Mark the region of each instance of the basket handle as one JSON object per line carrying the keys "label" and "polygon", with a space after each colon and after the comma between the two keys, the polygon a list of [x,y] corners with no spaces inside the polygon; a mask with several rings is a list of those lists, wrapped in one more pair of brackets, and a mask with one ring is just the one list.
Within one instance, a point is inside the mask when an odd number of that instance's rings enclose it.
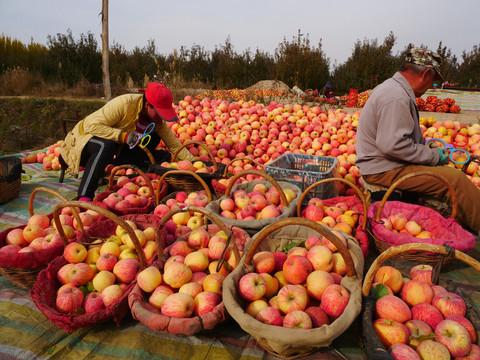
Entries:
{"label": "basket handle", "polygon": [[213,163],[214,169],[216,173],[218,170],[218,165],[212,153],[205,144],[197,141],[189,140],[184,142],[182,146],[173,154],[171,162],[175,162],[180,151],[184,148],[189,145],[195,145],[203,147],[207,152]]}
{"label": "basket handle", "polygon": [[400,178],[392,184],[385,194],[381,201],[380,205],[378,209],[376,217],[376,221],[380,221],[381,217],[381,213],[385,204],[387,200],[390,195],[399,184],[415,176],[419,176],[426,175],[434,177],[442,181],[446,186],[450,193],[451,197],[452,209],[450,218],[455,218],[457,210],[457,203],[458,203],[456,195],[452,186],[441,176],[435,173],[426,171],[422,171],[420,172],[416,172],[408,174]]}
{"label": "basket handle", "polygon": [[338,252],[342,255],[347,267],[347,276],[355,276],[356,272],[353,260],[349,251],[334,233],[325,226],[312,220],[301,218],[287,218],[278,221],[262,229],[256,236],[245,255],[244,264],[251,265],[255,251],[260,243],[269,235],[273,232],[287,225],[299,225],[308,227],[316,231],[325,237],[337,247]]}
{"label": "basket handle", "polygon": [[[191,171],[185,170],[172,170],[166,172],[162,175],[160,179],[160,183],[168,176],[166,175],[183,174],[193,176],[203,187],[205,189],[209,204],[212,200],[212,194],[209,187],[203,179],[197,174]],[[159,196],[160,192],[159,190],[156,194],[156,199],[157,205],[159,202]],[[160,190],[160,187],[157,189]]]}
{"label": "basket handle", "polygon": [[[56,196],[57,197],[61,200],[65,202],[66,201],[68,201],[68,199],[56,191],[52,189],[45,187],[41,187],[41,186],[33,189],[30,195],[29,202],[29,210],[30,216],[34,215],[33,205],[35,196],[37,192],[42,191],[49,193]],[[77,222],[80,231],[84,231],[83,225],[78,213],[77,209],[75,207],[71,207],[72,211],[72,213]]]}
{"label": "basket handle", "polygon": [[228,177],[227,176],[228,171],[228,167],[234,162],[238,160],[246,160],[250,161],[254,163],[262,169],[262,171],[265,171],[265,167],[254,159],[250,157],[238,157],[240,158],[235,158],[230,161],[226,164],[225,169],[223,175],[224,178]]}
{"label": "basket handle", "polygon": [[0,176],[5,177],[5,169],[3,164],[2,163],[1,161],[0,164]]}
{"label": "basket handle", "polygon": [[150,179],[149,178],[141,169],[136,166],[128,164],[126,164],[124,165],[117,166],[113,168],[110,174],[108,187],[110,190],[113,186],[113,184],[114,178],[117,172],[123,169],[132,169],[136,172],[145,180],[150,192],[155,199],[155,205],[159,205],[156,198],[154,189]]}
{"label": "basket handle", "polygon": [[343,183],[349,186],[355,190],[362,203],[364,212],[361,228],[365,229],[367,224],[367,215],[368,209],[366,200],[359,188],[349,181],[342,178],[338,178],[334,177],[334,178],[323,179],[313,184],[306,189],[302,194],[299,199],[297,207],[297,216],[301,218],[301,211],[302,203],[304,199],[311,190],[320,185],[329,182],[338,181]]}
{"label": "basket handle", "polygon": [[59,235],[60,235],[66,246],[69,243],[61,226],[59,215],[59,211],[64,207],[70,206],[71,207],[77,207],[89,209],[95,211],[108,218],[124,229],[130,237],[133,242],[142,268],[144,268],[148,265],[142,248],[134,231],[128,223],[111,212],[99,206],[92,203],[79,201],[67,201],[57,205],[54,210],[53,214],[54,220],[57,226]]}
{"label": "basket handle", "polygon": [[153,155],[150,150],[146,147],[144,147],[140,146],[140,147],[145,153],[148,157],[152,165],[155,165],[156,163],[155,159]]}
{"label": "basket handle", "polygon": [[[368,296],[375,275],[384,262],[390,258],[398,254],[411,251],[419,251],[436,253],[446,255],[448,255],[448,251],[445,246],[425,243],[409,243],[390,247],[379,255],[374,261],[370,267],[364,278],[362,290],[364,296]],[[454,251],[455,258],[471,266],[476,270],[480,272],[480,262],[459,250],[453,249]]]}
{"label": "basket handle", "polygon": [[240,178],[246,175],[251,174],[256,175],[262,177],[271,183],[277,190],[280,196],[281,202],[284,206],[288,206],[288,200],[287,200],[283,190],[280,186],[276,180],[275,180],[269,175],[264,172],[256,170],[247,170],[239,173],[230,178],[227,188],[225,192],[225,196],[229,197],[232,189],[236,181]]}
{"label": "basket handle", "polygon": [[[163,230],[166,224],[171,218],[174,215],[180,212],[196,212],[201,213],[210,219],[214,223],[230,238],[232,231],[228,228],[224,222],[219,219],[217,215],[205,208],[196,206],[185,206],[185,207],[173,209],[168,212],[162,219],[160,224],[159,231],[163,235]],[[230,241],[230,245],[234,253],[235,259],[238,264],[241,257],[235,241]],[[163,248],[160,240],[157,243],[157,253],[160,258],[163,253]]]}

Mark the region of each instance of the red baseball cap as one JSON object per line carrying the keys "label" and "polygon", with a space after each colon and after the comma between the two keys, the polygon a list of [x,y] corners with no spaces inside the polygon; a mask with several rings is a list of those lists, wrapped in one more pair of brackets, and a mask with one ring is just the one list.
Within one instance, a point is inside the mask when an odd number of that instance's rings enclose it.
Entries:
{"label": "red baseball cap", "polygon": [[171,91],[164,85],[160,83],[156,82],[150,82],[145,90],[139,90],[140,92],[144,92],[146,99],[156,110],[163,120],[169,122],[173,122],[178,120],[177,114],[172,106],[173,101],[173,97]]}

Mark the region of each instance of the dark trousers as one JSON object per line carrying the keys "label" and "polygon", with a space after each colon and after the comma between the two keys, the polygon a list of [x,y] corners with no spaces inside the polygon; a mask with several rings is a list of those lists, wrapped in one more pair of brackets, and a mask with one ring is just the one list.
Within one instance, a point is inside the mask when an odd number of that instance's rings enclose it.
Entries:
{"label": "dark trousers", "polygon": [[[105,169],[108,164],[120,165],[125,164],[131,164],[146,169],[151,161],[144,151],[138,146],[130,150],[128,145],[120,144],[113,141],[97,137],[92,137],[83,149],[81,159],[80,165],[85,167],[85,168],[78,191],[78,197],[89,197],[93,199],[100,179],[105,175]],[[156,162],[170,161],[171,154],[163,150],[154,150],[160,142],[160,137],[155,133],[151,133],[151,139],[146,148],[153,154]]]}

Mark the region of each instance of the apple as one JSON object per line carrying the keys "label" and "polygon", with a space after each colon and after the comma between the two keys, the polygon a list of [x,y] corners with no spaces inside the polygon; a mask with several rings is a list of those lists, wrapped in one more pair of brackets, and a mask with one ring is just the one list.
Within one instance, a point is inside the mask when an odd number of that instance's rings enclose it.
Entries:
{"label": "apple", "polygon": [[286,253],[279,251],[274,251],[273,254],[275,258],[275,267],[274,272],[283,271],[283,266],[287,258],[288,257]]}
{"label": "apple", "polygon": [[464,357],[460,357],[459,359],[466,360],[479,360],[480,358],[480,346],[476,345],[477,344],[472,344],[470,352],[465,356]]}
{"label": "apple", "polygon": [[161,310],[161,306],[165,299],[170,295],[174,293],[172,289],[170,287],[163,285],[159,285],[151,294],[148,299],[148,303],[154,307]]}
{"label": "apple", "polygon": [[222,294],[222,287],[225,276],[221,274],[217,273],[212,273],[207,275],[203,278],[203,279],[202,283],[204,291],[208,291],[213,292],[220,295]]}
{"label": "apple", "polygon": [[118,258],[121,252],[120,246],[115,242],[111,241],[106,241],[108,242],[103,243],[101,247],[100,248],[100,255],[107,254],[111,254],[117,258]]}
{"label": "apple", "polygon": [[407,222],[408,222],[408,218],[402,213],[399,213],[389,216],[389,220],[390,220],[394,229],[398,231],[404,229]]}
{"label": "apple", "polygon": [[308,253],[308,251],[306,248],[299,246],[295,246],[288,251],[287,256],[288,257],[295,255],[299,255],[303,257],[306,257]]}
{"label": "apple", "polygon": [[424,321],[411,319],[411,320],[406,321],[405,324],[407,326],[409,333],[410,337],[417,338],[420,336],[424,336],[429,335],[433,332],[432,328],[426,323]]}
{"label": "apple", "polygon": [[194,250],[188,246],[188,242],[186,241],[176,240],[169,248],[169,252],[170,256],[174,256],[179,255],[184,257],[190,253]]}
{"label": "apple", "polygon": [[287,314],[286,314],[283,320],[283,327],[290,328],[299,329],[303,329],[307,330],[312,328],[312,322],[310,316],[304,311],[299,310],[295,310],[291,312]]}
{"label": "apple", "polygon": [[64,250],[63,254],[66,260],[71,263],[79,263],[85,260],[85,259],[87,255],[87,250],[84,245],[81,244],[76,242],[72,242],[67,245]]}
{"label": "apple", "polygon": [[261,251],[256,253],[255,253],[253,257],[253,262],[255,269],[256,272],[261,274],[262,273],[271,273],[275,268],[275,258],[274,254],[269,251]]}
{"label": "apple", "polygon": [[412,317],[411,310],[405,301],[394,295],[386,295],[377,300],[375,304],[375,311],[376,315],[380,318],[389,319],[403,323],[413,318]]}
{"label": "apple", "polygon": [[264,308],[269,306],[269,305],[265,299],[266,298],[262,298],[249,302],[245,309],[245,312],[251,316],[255,318],[256,318],[257,314]]}
{"label": "apple", "polygon": [[45,231],[40,225],[34,224],[30,225],[27,225],[23,230],[23,239],[28,243],[29,243],[36,238],[45,236]]}
{"label": "apple", "polygon": [[107,287],[114,284],[116,279],[115,275],[110,271],[109,271],[104,270],[99,272],[94,276],[92,280],[92,284],[95,290],[100,293]]}
{"label": "apple", "polygon": [[422,227],[421,226],[418,222],[414,220],[410,220],[405,224],[404,228],[409,234],[413,236],[417,236],[422,231]]}
{"label": "apple", "polygon": [[[43,237],[42,244],[42,249],[46,249],[55,247],[64,246],[64,243],[61,237],[58,233],[52,233]],[[37,239],[34,239],[30,245],[36,240]],[[34,246],[36,246],[35,243]]]}
{"label": "apple", "polygon": [[261,275],[257,273],[253,272],[252,273],[248,273],[242,276],[238,284],[238,288],[240,296],[244,299],[249,301],[253,301],[262,298],[265,294],[267,289],[265,281]]}
{"label": "apple", "polygon": [[67,263],[60,268],[57,273],[57,279],[59,280],[61,284],[66,284],[70,282],[69,275],[71,270],[74,266],[74,264],[72,263]]}
{"label": "apple", "polygon": [[137,275],[137,284],[144,292],[151,293],[155,288],[161,284],[162,280],[162,276],[159,269],[154,266],[150,266],[140,271]]}
{"label": "apple", "polygon": [[378,270],[374,277],[374,282],[382,283],[386,285],[391,288],[394,293],[398,293],[403,285],[403,278],[401,272],[397,269],[391,266],[381,266]]}
{"label": "apple", "polygon": [[192,276],[192,271],[188,266],[183,263],[177,261],[170,263],[168,267],[164,267],[163,281],[171,287],[175,289],[179,288],[183,285],[189,282]]}
{"label": "apple", "polygon": [[388,350],[389,351],[391,356],[396,360],[421,360],[421,359],[417,352],[411,347],[405,344],[401,343],[394,343],[396,344],[392,344]]}
{"label": "apple", "polygon": [[230,198],[226,198],[220,201],[220,206],[221,210],[226,211],[233,211],[235,207],[235,203],[233,199]]}
{"label": "apple", "polygon": [[330,322],[328,316],[320,307],[316,306],[311,306],[307,308],[306,307],[305,312],[309,315],[312,322],[312,328],[318,328],[326,324],[327,326]]}
{"label": "apple", "polygon": [[[147,239],[143,231],[139,229],[135,229],[133,230],[137,238],[140,247],[143,247],[147,240]],[[133,241],[130,236],[130,235],[127,234],[125,237],[125,244],[131,249],[136,249],[135,245]]]}
{"label": "apple", "polygon": [[277,300],[278,306],[281,311],[286,314],[295,310],[305,310],[308,303],[308,295],[306,290],[302,285],[289,284],[282,287],[279,291],[277,296]]}
{"label": "apple", "polygon": [[121,282],[128,284],[132,282],[135,278],[140,267],[140,263],[138,260],[131,258],[126,258],[120,260],[115,264],[113,269],[113,273],[120,283]]}
{"label": "apple", "polygon": [[416,350],[419,355],[421,359],[430,360],[450,360],[451,356],[449,350],[441,343],[433,340],[427,339],[428,340],[421,341]]}
{"label": "apple", "polygon": [[76,286],[84,285],[94,277],[94,271],[91,266],[85,263],[81,262],[82,263],[76,263],[70,270],[69,275],[68,273],[69,282]]}
{"label": "apple", "polygon": [[343,312],[348,304],[350,297],[348,290],[342,286],[337,284],[332,284],[326,288],[322,295],[320,307],[331,318],[336,318],[340,316]]}
{"label": "apple", "polygon": [[429,284],[423,281],[409,280],[403,286],[401,292],[401,296],[404,301],[411,307],[419,303],[431,303],[434,296],[434,292]]}
{"label": "apple", "polygon": [[429,265],[420,264],[415,266],[411,268],[410,273],[410,278],[413,280],[423,281],[427,283],[432,286],[434,285],[432,282],[431,277],[433,268]]}
{"label": "apple", "polygon": [[466,328],[469,333],[472,343],[476,343],[477,339],[477,333],[475,328],[473,324],[465,317],[457,315],[450,315],[445,318],[447,320],[452,320],[457,322]]}
{"label": "apple", "polygon": [[170,317],[179,318],[186,318],[190,317],[193,313],[195,306],[194,301],[190,295],[183,293],[174,293],[167,297],[163,302],[161,306],[161,311],[162,315]]}
{"label": "apple", "polygon": [[279,310],[273,307],[269,306],[262,308],[256,315],[256,320],[269,325],[278,326],[282,326],[283,322],[282,316]]}
{"label": "apple", "polygon": [[[5,243],[8,245],[16,245],[22,247],[26,247],[29,243],[24,239],[23,234],[23,229],[13,229],[7,234]],[[36,239],[33,239],[30,243],[34,240]]]}
{"label": "apple", "polygon": [[403,324],[395,320],[379,318],[373,322],[373,327],[377,335],[384,346],[388,349],[392,345],[398,343],[406,344],[408,340],[409,336],[407,327]]}
{"label": "apple", "polygon": [[210,240],[210,236],[208,232],[206,230],[199,228],[197,228],[190,232],[190,233],[187,240],[188,246],[193,249],[196,249],[203,248],[207,247]]}
{"label": "apple", "polygon": [[445,319],[438,324],[434,331],[437,336],[435,339],[436,341],[441,343],[446,346],[450,353],[454,357],[459,357],[467,355],[470,351],[471,347],[471,341],[469,333],[466,328],[459,323],[453,320]]}
{"label": "apple", "polygon": [[288,256],[283,266],[283,272],[287,281],[292,284],[300,284],[304,282],[307,278],[309,274],[313,271],[313,267],[309,260],[305,257],[298,255],[291,255],[293,256]]}
{"label": "apple", "polygon": [[82,306],[84,298],[83,292],[78,288],[73,286],[71,287],[67,287],[58,293],[56,299],[56,306],[59,311],[63,313],[73,313],[78,311]]}
{"label": "apple", "polygon": [[434,296],[432,300],[432,305],[439,309],[442,314],[444,318],[450,315],[454,315],[465,316],[466,314],[466,303],[462,297],[454,293],[448,292],[444,292],[446,293],[441,293]]}
{"label": "apple", "polygon": [[315,221],[320,221],[322,220],[324,215],[323,208],[313,205],[307,205],[307,206],[304,211],[303,216],[304,218],[309,219]]}
{"label": "apple", "polygon": [[260,211],[260,216],[259,214],[260,219],[266,219],[275,218],[279,216],[280,216],[281,213],[279,209],[274,205],[268,205]]}
{"label": "apple", "polygon": [[112,284],[103,289],[101,293],[101,297],[104,303],[107,308],[118,302],[122,297],[124,293],[124,292],[121,286],[117,284]]}
{"label": "apple", "polygon": [[160,218],[162,218],[171,210],[170,207],[165,204],[160,204],[156,206],[154,210],[154,215],[155,215]]}
{"label": "apple", "polygon": [[197,294],[194,298],[194,314],[197,316],[201,316],[210,312],[214,310],[214,309],[222,300],[221,295],[208,291],[204,291]]}
{"label": "apple", "polygon": [[117,262],[117,258],[115,255],[108,253],[103,253],[105,254],[100,254],[96,262],[97,269],[100,271],[104,270],[109,271],[113,271],[114,266]]}
{"label": "apple", "polygon": [[95,313],[105,309],[105,305],[102,299],[100,292],[95,291],[90,293],[84,297],[83,305],[83,309],[84,307],[86,313]]}
{"label": "apple", "polygon": [[203,291],[203,286],[200,284],[196,282],[190,282],[181,286],[178,291],[179,292],[185,293],[189,295],[190,295],[194,300],[197,295]]}
{"label": "apple", "polygon": [[434,306],[430,304],[424,303],[419,304],[415,305],[411,308],[412,319],[424,321],[426,323],[434,330],[440,321],[441,322],[444,318],[440,311]]}
{"label": "apple", "polygon": [[48,216],[41,214],[35,214],[31,216],[27,222],[27,226],[30,225],[37,225],[44,229],[48,228],[50,225],[50,220],[48,217]]}
{"label": "apple", "polygon": [[260,273],[264,280],[266,285],[266,291],[264,297],[268,299],[277,294],[279,289],[279,280],[268,273]]}
{"label": "apple", "polygon": [[320,245],[324,244],[323,243],[322,239],[317,236],[309,236],[305,241],[305,247],[307,250],[311,250],[314,246]]}

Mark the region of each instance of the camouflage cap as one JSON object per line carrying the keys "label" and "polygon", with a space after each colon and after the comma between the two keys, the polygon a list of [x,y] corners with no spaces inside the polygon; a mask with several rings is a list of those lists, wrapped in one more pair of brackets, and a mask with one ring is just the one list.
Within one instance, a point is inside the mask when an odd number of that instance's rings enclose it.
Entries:
{"label": "camouflage cap", "polygon": [[404,61],[418,65],[425,66],[425,67],[434,69],[437,73],[439,78],[443,81],[444,79],[440,72],[440,67],[442,60],[438,54],[427,49],[421,48],[413,48],[409,50]]}

